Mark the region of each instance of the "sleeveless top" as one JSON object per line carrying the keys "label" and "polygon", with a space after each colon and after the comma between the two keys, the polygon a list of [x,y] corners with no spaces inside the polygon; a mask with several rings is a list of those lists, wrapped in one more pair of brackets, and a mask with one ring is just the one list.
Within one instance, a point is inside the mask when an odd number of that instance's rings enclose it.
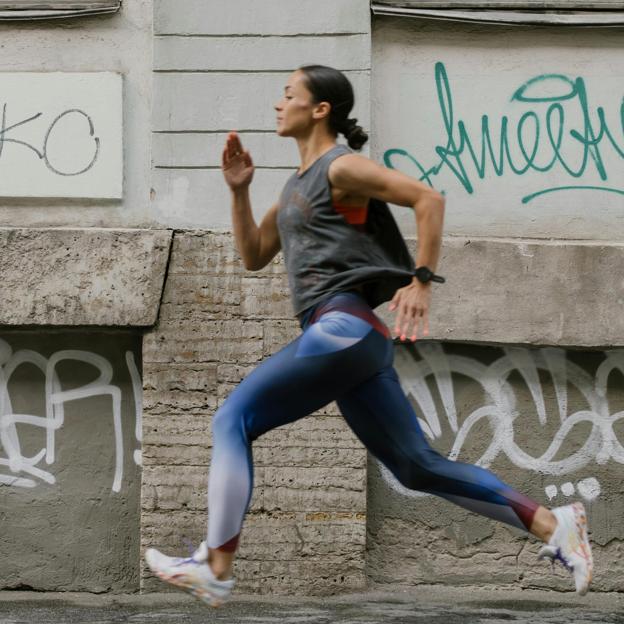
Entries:
{"label": "sleeveless top", "polygon": [[303,312],[331,294],[342,291],[358,290],[372,308],[392,298],[396,290],[411,283],[414,269],[414,261],[387,205],[379,200],[371,199],[366,214],[359,211],[350,219],[344,207],[333,205],[328,174],[329,166],[336,157],[353,152],[345,145],[337,145],[320,157],[302,173],[295,172],[287,181],[280,196],[277,221],[295,315],[301,316]]}

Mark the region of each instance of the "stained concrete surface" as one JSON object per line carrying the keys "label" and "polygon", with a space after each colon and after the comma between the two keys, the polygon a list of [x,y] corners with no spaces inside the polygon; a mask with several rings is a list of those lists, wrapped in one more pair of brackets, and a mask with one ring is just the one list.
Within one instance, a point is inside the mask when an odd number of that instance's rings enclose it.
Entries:
{"label": "stained concrete surface", "polygon": [[395,624],[523,624],[528,623],[551,624],[624,624],[624,594],[606,594],[594,593],[582,598],[574,594],[528,590],[503,590],[491,591],[470,587],[421,586],[392,593],[377,591],[312,599],[292,596],[235,596],[232,602],[219,609],[210,609],[184,593],[158,593],[138,595],[103,595],[68,593],[0,592],[0,624],[100,624],[148,622],[152,624],[226,622],[230,624],[373,624],[380,622]]}

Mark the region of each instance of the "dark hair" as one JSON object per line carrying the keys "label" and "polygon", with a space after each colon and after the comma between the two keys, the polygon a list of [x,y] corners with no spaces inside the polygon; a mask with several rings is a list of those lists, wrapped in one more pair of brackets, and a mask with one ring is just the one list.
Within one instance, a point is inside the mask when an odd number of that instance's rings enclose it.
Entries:
{"label": "dark hair", "polygon": [[346,137],[349,147],[359,151],[368,139],[368,135],[361,126],[357,125],[357,119],[347,117],[354,104],[354,95],[352,86],[347,77],[340,71],[330,67],[319,65],[308,65],[298,68],[305,76],[306,85],[316,103],[327,102],[331,105],[329,120],[330,129],[337,134],[341,133]]}

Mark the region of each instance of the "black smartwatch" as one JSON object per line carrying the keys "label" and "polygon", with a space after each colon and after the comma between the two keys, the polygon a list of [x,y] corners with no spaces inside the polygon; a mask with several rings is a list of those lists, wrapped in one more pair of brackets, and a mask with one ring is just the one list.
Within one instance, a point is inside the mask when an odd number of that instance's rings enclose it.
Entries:
{"label": "black smartwatch", "polygon": [[445,278],[439,275],[437,275],[426,266],[421,266],[416,268],[414,272],[414,276],[422,283],[426,283],[432,281],[440,283],[445,283]]}

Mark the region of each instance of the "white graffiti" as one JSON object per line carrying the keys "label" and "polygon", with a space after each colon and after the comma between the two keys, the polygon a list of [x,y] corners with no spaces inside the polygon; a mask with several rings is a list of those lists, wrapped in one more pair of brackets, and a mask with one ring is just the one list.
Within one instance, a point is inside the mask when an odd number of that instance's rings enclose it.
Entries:
{"label": "white graffiti", "polygon": [[[111,397],[115,448],[115,467],[112,490],[120,492],[123,475],[123,440],[120,387],[110,384],[114,373],[111,364],[102,356],[84,350],[66,350],[60,351],[47,358],[32,350],[20,350],[14,353],[7,342],[0,338],[0,448],[4,449],[7,457],[0,457],[0,471],[3,466],[7,466],[11,474],[0,472],[0,484],[18,487],[31,488],[37,485],[36,479],[51,484],[57,481],[52,473],[38,466],[44,460],[48,466],[54,463],[56,433],[64,424],[64,404],[70,401],[103,395]],[[45,381],[45,416],[14,413],[8,388],[9,381],[15,370],[24,363],[34,365],[43,373]],[[97,379],[80,387],[69,390],[62,390],[57,370],[59,363],[70,360],[90,364],[100,372]],[[18,423],[46,429],[46,446],[29,458],[22,454],[17,428]],[[132,352],[128,351],[125,356],[133,388],[136,421],[135,434],[137,441],[141,442],[142,386],[139,373]],[[140,450],[134,453],[135,463],[141,464]]]}
{"label": "white graffiti", "polygon": [[581,480],[575,485],[570,482],[563,483],[559,489],[555,484],[546,485],[545,492],[549,501],[558,496],[559,492],[566,497],[572,497],[577,491],[583,499],[590,502],[596,499],[600,495],[601,489],[600,483],[594,477],[590,477]]}
{"label": "white graffiti", "polygon": [[[557,348],[528,349],[517,347],[504,348],[502,356],[489,365],[465,356],[445,353],[440,344],[429,342],[416,347],[420,360],[415,360],[406,348],[395,349],[395,364],[404,391],[417,406],[420,426],[431,440],[442,437],[442,421],[430,387],[436,386],[443,413],[454,438],[448,458],[457,459],[472,428],[485,419],[491,430],[491,440],[485,452],[474,463],[488,468],[499,455],[505,455],[516,467],[545,474],[562,475],[579,470],[594,462],[601,465],[611,460],[624,464],[624,449],[613,428],[624,416],[624,411],[610,412],[607,390],[610,375],[616,371],[624,376],[624,350],[607,350],[594,376],[567,358],[565,350]],[[558,428],[546,450],[540,456],[531,456],[516,443],[516,432],[532,426],[519,406],[509,378],[512,373],[521,374],[532,398],[539,426],[543,426],[555,420]],[[452,375],[459,375],[469,378],[481,386],[485,397],[484,404],[467,415],[460,426]],[[570,445],[574,450],[565,456],[566,441],[573,428],[580,423],[587,423],[592,427],[582,445]],[[548,414],[539,372],[548,374],[551,378],[556,400],[556,414]],[[579,483],[577,487],[580,494],[590,501],[600,493],[600,484],[592,477]],[[568,414],[568,399],[570,388],[584,398],[585,408]],[[566,496],[575,492],[572,482],[561,485],[561,492]],[[390,482],[395,481],[390,473],[382,467],[382,474]],[[556,486],[548,486],[548,497],[556,495]],[[578,440],[578,428],[574,435]]]}
{"label": "white graffiti", "polygon": [[552,484],[551,484],[547,486],[546,485],[545,492],[549,500],[551,500],[556,497],[558,493],[558,489],[556,485]]}
{"label": "white graffiti", "polygon": [[[126,353],[126,362],[131,379],[135,406],[135,438],[140,444],[142,441],[142,410],[143,412],[142,400],[143,396],[142,391],[142,383],[139,372],[134,359],[134,354],[128,350]],[[142,465],[142,449],[136,449],[133,454],[134,461],[138,465]]]}
{"label": "white graffiti", "polygon": [[591,501],[595,499],[600,495],[601,489],[600,483],[593,477],[589,477],[578,482],[577,487],[578,491],[585,500]]}

